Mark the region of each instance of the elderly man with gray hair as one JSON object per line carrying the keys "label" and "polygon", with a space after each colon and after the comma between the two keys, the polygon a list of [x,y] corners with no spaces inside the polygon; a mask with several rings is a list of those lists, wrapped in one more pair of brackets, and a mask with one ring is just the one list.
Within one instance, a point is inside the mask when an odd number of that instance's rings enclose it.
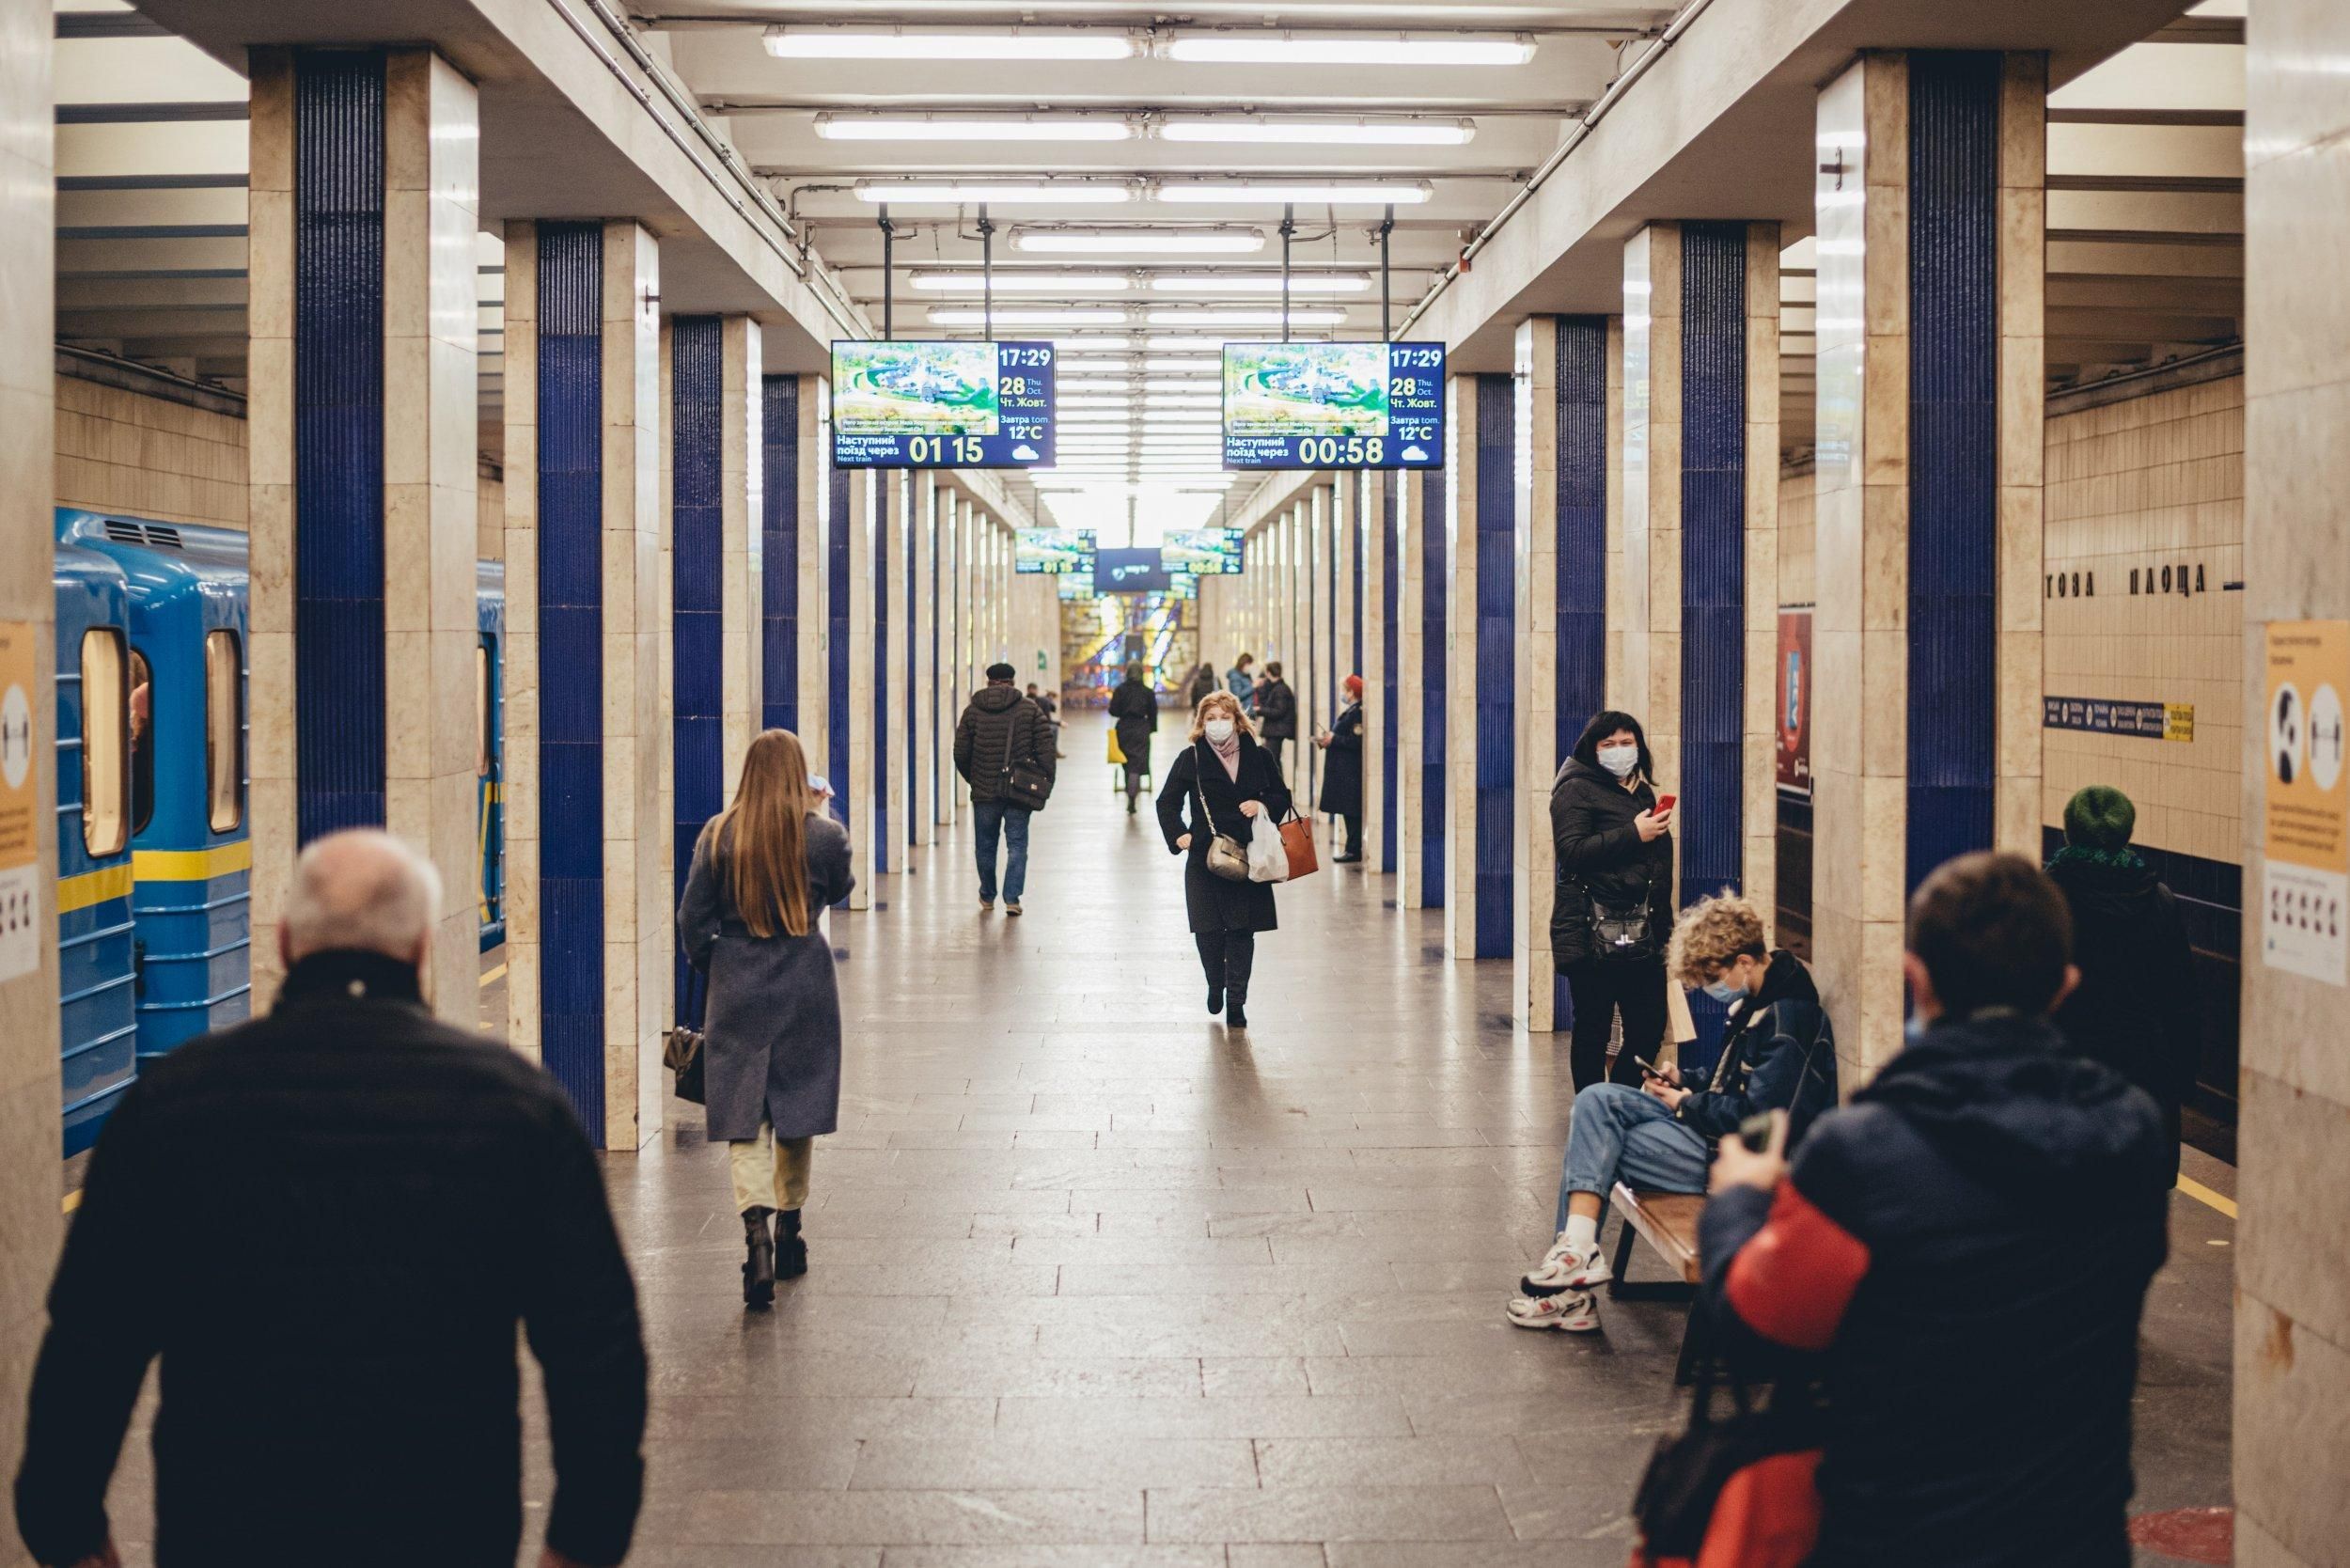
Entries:
{"label": "elderly man with gray hair", "polygon": [[512,1052],[432,1018],[421,991],[440,890],[431,866],[389,834],[352,830],[316,840],[301,855],[280,936],[288,975],[274,1011],[149,1063],[102,1132],[52,1292],[15,1501],[22,1536],[42,1565],[116,1564],[103,1499],[149,1361],[161,1360],[161,1406],[155,1421],[156,1560],[161,1564],[512,1567],[523,1532],[518,1325],[542,1369],[556,1477],[540,1563],[607,1565],[625,1558],[641,1497],[647,1372],[633,1285],[588,1141],[556,1083]]}

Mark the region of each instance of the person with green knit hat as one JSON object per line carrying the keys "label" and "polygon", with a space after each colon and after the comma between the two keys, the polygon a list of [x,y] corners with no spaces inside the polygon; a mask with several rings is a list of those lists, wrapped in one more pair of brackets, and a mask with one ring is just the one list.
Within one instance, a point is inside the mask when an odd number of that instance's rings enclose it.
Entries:
{"label": "person with green knit hat", "polygon": [[2128,794],[2108,785],[2089,785],[2074,793],[2062,812],[2065,841],[2045,868],[2071,907],[2079,984],[2054,1015],[2058,1027],[2080,1054],[2116,1070],[2149,1093],[2161,1108],[2170,1135],[2171,1175],[2176,1176],[2182,1105],[2195,1083],[2201,1042],[2201,1001],[2192,949],[2176,898],[2133,844],[2137,810]]}

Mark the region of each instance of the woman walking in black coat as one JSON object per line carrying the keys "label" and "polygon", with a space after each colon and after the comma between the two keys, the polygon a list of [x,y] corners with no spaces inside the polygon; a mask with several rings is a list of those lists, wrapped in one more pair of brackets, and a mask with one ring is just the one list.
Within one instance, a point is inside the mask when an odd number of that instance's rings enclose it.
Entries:
{"label": "woman walking in black coat", "polygon": [[1258,745],[1237,698],[1222,691],[1209,695],[1194,712],[1187,748],[1175,760],[1155,804],[1169,853],[1187,854],[1184,875],[1187,913],[1208,982],[1208,1012],[1224,1012],[1229,1028],[1246,1029],[1246,1009],[1257,933],[1277,927],[1273,886],[1268,883],[1226,880],[1207,870],[1208,847],[1220,833],[1248,843],[1254,818],[1268,814],[1277,823],[1291,810],[1292,797],[1265,749]]}
{"label": "woman walking in black coat", "polygon": [[[1641,1077],[1635,1057],[1655,1059],[1667,1027],[1665,955],[1672,926],[1672,811],[1660,812],[1651,782],[1654,765],[1639,723],[1628,713],[1604,710],[1590,721],[1554,781],[1550,804],[1557,879],[1551,931],[1555,964],[1568,982],[1574,1011],[1570,1064],[1576,1090],[1605,1078],[1636,1086]],[[1611,1075],[1605,1060],[1613,1022],[1622,1013],[1623,1041]]]}
{"label": "woman walking in black coat", "polygon": [[1158,700],[1146,677],[1146,666],[1139,660],[1128,663],[1122,682],[1111,695],[1106,710],[1115,723],[1118,745],[1124,758],[1125,787],[1128,814],[1136,814],[1142,776],[1150,770],[1151,749],[1158,720]]}
{"label": "woman walking in black coat", "polygon": [[1338,816],[1345,827],[1344,852],[1333,857],[1336,864],[1355,863],[1362,860],[1361,818],[1363,808],[1362,759],[1364,722],[1361,705],[1364,683],[1358,675],[1348,675],[1340,684],[1345,704],[1330,729],[1315,735],[1315,745],[1324,752],[1319,810]]}
{"label": "woman walking in black coat", "polygon": [[812,792],[802,748],[791,731],[770,729],[752,741],[733,804],[704,828],[697,845],[677,917],[680,943],[693,965],[710,978],[704,1039],[707,1137],[728,1145],[735,1200],[744,1221],[747,1253],[743,1268],[745,1304],[758,1309],[771,1304],[776,1278],[805,1275],[807,1256],[799,1223],[810,1184],[813,1137],[838,1130],[842,1027],[831,948],[818,917],[854,888],[848,836]]}

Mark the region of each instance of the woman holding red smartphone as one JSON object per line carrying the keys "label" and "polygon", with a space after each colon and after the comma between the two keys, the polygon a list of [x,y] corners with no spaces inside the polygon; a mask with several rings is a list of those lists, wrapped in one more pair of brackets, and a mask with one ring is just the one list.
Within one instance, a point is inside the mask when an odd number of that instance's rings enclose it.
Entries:
{"label": "woman holding red smartphone", "polygon": [[[1609,1076],[1619,1083],[1637,1085],[1640,1075],[1636,1057],[1657,1057],[1667,1027],[1665,953],[1672,926],[1673,796],[1658,797],[1653,786],[1653,760],[1637,719],[1612,709],[1592,716],[1554,781],[1550,805],[1557,880],[1551,931],[1555,964],[1568,984],[1574,1011],[1570,1065],[1576,1090]],[[1614,1022],[1621,1014],[1623,1043],[1610,1074],[1606,1055]]]}

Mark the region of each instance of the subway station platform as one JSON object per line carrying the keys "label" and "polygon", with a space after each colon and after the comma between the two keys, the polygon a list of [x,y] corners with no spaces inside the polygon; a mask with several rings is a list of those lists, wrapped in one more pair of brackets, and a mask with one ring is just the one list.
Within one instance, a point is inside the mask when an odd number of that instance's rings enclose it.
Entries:
{"label": "subway station platform", "polygon": [[[1503,1299],[1547,1243],[1571,1093],[1563,1043],[1511,1028],[1504,970],[1443,960],[1439,912],[1389,910],[1393,881],[1334,866],[1279,894],[1282,930],[1262,939],[1246,1034],[1209,1019],[1183,913],[1180,874],[1148,811],[1131,820],[1104,787],[1095,719],[1073,722],[1055,802],[1036,821],[1025,916],[979,912],[964,836],[941,844],[871,912],[830,916],[848,1026],[841,1133],[820,1140],[807,1226],[812,1269],[765,1314],[745,1314],[736,1288],[741,1247],[722,1152],[703,1141],[689,1105],[641,1156],[606,1155],[609,1187],[638,1277],[653,1365],[648,1505],[632,1561],[645,1568],[1098,1567],[1614,1568],[1626,1558],[1631,1494],[1653,1445],[1686,1410],[1671,1381],[1684,1309],[1668,1302],[1605,1302],[1599,1335],[1529,1334],[1502,1322]],[[2150,1297],[2138,1411],[2136,1514],[2227,1504],[2232,1219],[2184,1193],[2173,1199],[2172,1258]],[[2190,1148],[2186,1168],[2207,1194],[2232,1190],[2232,1171]],[[534,1450],[532,1501],[547,1497],[543,1450]],[[2140,1547],[2139,1564],[2192,1560]]]}

